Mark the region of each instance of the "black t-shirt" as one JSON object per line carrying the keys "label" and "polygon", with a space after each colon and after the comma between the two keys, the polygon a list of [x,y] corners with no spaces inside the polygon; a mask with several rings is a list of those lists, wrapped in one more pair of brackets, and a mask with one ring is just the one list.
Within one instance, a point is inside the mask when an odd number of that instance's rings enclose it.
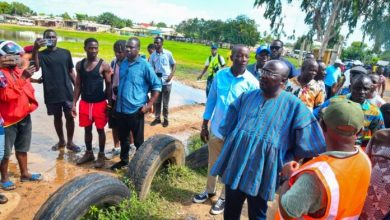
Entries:
{"label": "black t-shirt", "polygon": [[73,89],[69,71],[74,67],[72,59],[71,54],[67,49],[58,48],[54,51],[50,51],[46,49],[40,52],[39,53],[39,59],[42,72],[43,85],[44,89],[44,95],[45,103],[48,104],[60,103],[66,101],[73,101]]}

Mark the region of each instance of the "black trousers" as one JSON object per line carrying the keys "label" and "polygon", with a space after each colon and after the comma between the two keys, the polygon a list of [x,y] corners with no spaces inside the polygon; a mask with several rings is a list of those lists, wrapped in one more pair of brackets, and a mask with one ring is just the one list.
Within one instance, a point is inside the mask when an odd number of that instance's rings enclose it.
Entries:
{"label": "black trousers", "polygon": [[121,149],[120,156],[121,161],[129,162],[130,137],[130,131],[132,132],[134,140],[134,144],[137,149],[143,144],[144,140],[144,114],[138,110],[136,113],[130,114],[125,114],[116,112],[117,123],[119,140],[120,140]]}
{"label": "black trousers", "polygon": [[267,205],[267,201],[263,199],[259,196],[254,197],[246,194],[239,190],[231,190],[230,186],[226,185],[226,200],[224,214],[224,220],[239,220],[241,213],[243,205],[246,198],[248,205],[248,215],[250,220],[265,220],[268,207]]}
{"label": "black trousers", "polygon": [[164,120],[168,120],[168,112],[171,89],[171,86],[173,85],[169,84],[171,85],[164,85],[162,86],[162,90],[159,96],[154,105],[155,113],[155,117],[156,119],[160,119],[161,111],[161,104],[163,107],[163,114]]}

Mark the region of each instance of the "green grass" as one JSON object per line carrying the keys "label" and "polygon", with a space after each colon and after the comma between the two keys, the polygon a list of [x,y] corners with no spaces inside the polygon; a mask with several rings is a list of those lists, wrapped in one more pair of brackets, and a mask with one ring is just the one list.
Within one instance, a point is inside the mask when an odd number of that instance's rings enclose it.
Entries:
{"label": "green grass", "polygon": [[203,146],[204,144],[201,139],[199,133],[197,133],[193,135],[189,138],[188,144],[188,148],[189,154],[197,150]]}
{"label": "green grass", "polygon": [[[195,81],[197,76],[203,69],[205,61],[210,54],[210,47],[202,44],[172,41],[166,40],[164,43],[164,47],[172,52],[177,64],[176,79],[181,80]],[[116,40],[129,38],[129,36],[122,36],[118,34],[110,33],[106,33],[86,32],[61,29],[56,29],[57,35],[66,38],[75,38],[83,40],[89,37],[95,37],[99,42],[99,56],[108,62],[111,61],[114,56],[113,45]],[[83,47],[83,42],[67,42],[64,41],[58,42],[58,46],[70,50],[73,57],[85,57],[85,53]],[[0,24],[0,29],[8,31],[33,31],[41,34],[47,28],[43,27],[29,27],[13,25],[8,25]],[[152,37],[139,37],[141,44],[141,54],[147,54],[147,45],[154,42]],[[226,59],[228,54],[228,50],[220,48],[219,53]],[[33,42],[19,41],[18,43],[24,46],[33,44]],[[286,58],[296,66],[298,66],[298,61],[293,58]],[[255,62],[254,54],[252,51],[250,59],[250,63]]]}
{"label": "green grass", "polygon": [[118,207],[110,207],[106,209],[99,209],[96,207],[91,207],[87,215],[83,219],[87,220],[98,219],[106,220],[113,219],[175,219],[184,218],[184,213],[181,212],[182,203],[188,202],[195,193],[203,190],[206,182],[206,178],[207,170],[203,169],[194,171],[184,166],[180,167],[176,166],[171,166],[166,169],[160,170],[156,175],[152,183],[151,191],[147,198],[143,201],[138,200],[134,187],[129,183],[128,179],[124,179],[124,182],[127,183],[131,190],[131,198],[122,202]]}

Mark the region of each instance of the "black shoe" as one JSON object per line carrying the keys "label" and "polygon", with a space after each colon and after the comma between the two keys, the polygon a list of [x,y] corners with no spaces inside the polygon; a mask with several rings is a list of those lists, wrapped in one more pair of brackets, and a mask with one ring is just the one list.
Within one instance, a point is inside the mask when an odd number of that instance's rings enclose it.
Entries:
{"label": "black shoe", "polygon": [[161,120],[159,119],[154,119],[156,120],[152,121],[150,125],[153,126],[154,126],[161,123]]}
{"label": "black shoe", "polygon": [[162,124],[163,127],[167,127],[169,124],[168,120],[164,120],[164,122]]}
{"label": "black shoe", "polygon": [[116,163],[112,166],[111,167],[110,169],[112,170],[121,169],[129,164],[127,163],[129,162],[122,161],[120,161]]}

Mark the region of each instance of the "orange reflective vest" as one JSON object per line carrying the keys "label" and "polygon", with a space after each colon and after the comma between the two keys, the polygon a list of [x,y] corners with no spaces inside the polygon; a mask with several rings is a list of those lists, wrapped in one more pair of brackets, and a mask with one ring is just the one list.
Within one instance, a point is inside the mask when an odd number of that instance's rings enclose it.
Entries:
{"label": "orange reflective vest", "polygon": [[[358,147],[358,153],[352,156],[345,158],[339,158],[329,155],[321,155],[303,165],[300,169],[293,173],[289,181],[290,188],[298,178],[301,173],[308,172],[314,173],[321,182],[326,192],[326,197],[327,205],[325,214],[321,217],[316,217],[308,215],[304,216],[298,219],[344,219],[348,220],[353,219],[358,219],[362,211],[370,182],[371,170],[371,163],[367,155]],[[275,219],[283,219],[280,213],[276,213]]]}

